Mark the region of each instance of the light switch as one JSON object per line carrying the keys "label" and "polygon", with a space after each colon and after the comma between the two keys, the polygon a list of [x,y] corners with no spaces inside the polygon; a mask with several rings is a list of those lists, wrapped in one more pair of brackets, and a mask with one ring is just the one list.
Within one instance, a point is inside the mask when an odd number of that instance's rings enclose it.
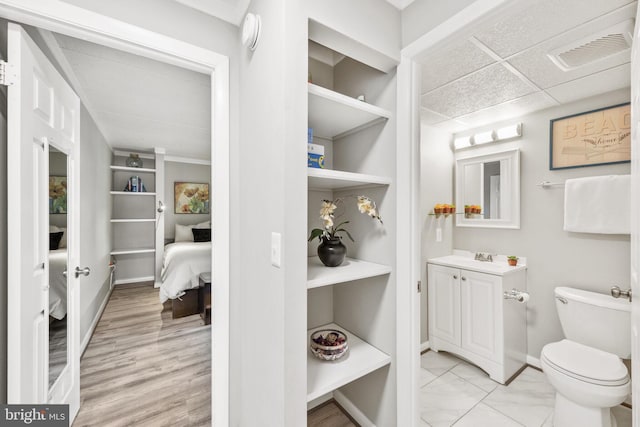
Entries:
{"label": "light switch", "polygon": [[437,228],[436,231],[436,242],[442,242],[442,230],[441,228]]}
{"label": "light switch", "polygon": [[274,267],[281,268],[281,233],[272,232],[271,239],[271,263]]}

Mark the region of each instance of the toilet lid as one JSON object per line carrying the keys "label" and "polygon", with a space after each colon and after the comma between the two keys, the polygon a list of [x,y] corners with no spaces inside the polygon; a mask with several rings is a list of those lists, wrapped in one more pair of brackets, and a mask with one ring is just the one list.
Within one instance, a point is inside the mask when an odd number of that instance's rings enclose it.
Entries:
{"label": "toilet lid", "polygon": [[613,354],[565,339],[559,342],[548,344],[543,348],[541,356],[553,367],[571,377],[587,382],[595,384],[611,386],[626,384],[629,380],[627,369],[619,357]]}

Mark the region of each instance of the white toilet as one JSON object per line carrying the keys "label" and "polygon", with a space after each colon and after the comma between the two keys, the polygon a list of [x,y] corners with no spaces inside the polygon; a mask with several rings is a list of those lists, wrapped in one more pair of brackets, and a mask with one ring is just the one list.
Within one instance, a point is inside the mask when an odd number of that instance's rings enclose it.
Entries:
{"label": "white toilet", "polygon": [[618,405],[624,401],[632,390],[628,371],[620,358],[629,358],[631,353],[630,302],[625,299],[615,299],[611,296],[567,287],[555,288],[556,307],[566,339],[546,345],[541,351],[541,366],[556,391],[555,409],[553,416],[553,426],[558,427],[613,427],[617,425],[610,408]]}

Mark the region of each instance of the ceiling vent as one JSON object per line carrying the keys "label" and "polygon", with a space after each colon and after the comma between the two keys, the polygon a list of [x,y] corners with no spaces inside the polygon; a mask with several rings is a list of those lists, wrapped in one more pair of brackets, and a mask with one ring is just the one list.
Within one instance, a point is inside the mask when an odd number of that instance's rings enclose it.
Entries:
{"label": "ceiling vent", "polygon": [[634,19],[630,19],[598,32],[590,36],[576,41],[551,51],[547,55],[558,67],[564,71],[570,71],[586,65],[600,61],[609,60],[602,65],[609,67],[615,66],[629,61],[634,27]]}

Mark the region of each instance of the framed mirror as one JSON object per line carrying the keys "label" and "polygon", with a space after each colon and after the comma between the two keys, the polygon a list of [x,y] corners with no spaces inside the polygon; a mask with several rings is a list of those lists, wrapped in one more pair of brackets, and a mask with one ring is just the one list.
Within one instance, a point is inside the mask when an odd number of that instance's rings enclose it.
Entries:
{"label": "framed mirror", "polygon": [[464,155],[456,159],[456,204],[457,208],[456,225],[462,227],[504,228],[520,229],[520,162],[518,149],[511,149],[478,156]]}
{"label": "framed mirror", "polygon": [[68,159],[66,154],[50,145],[49,150],[49,253],[48,257],[49,265],[49,389],[51,389],[67,365],[68,359],[67,290],[67,267],[68,263],[67,240],[68,223],[67,218],[67,193]]}

